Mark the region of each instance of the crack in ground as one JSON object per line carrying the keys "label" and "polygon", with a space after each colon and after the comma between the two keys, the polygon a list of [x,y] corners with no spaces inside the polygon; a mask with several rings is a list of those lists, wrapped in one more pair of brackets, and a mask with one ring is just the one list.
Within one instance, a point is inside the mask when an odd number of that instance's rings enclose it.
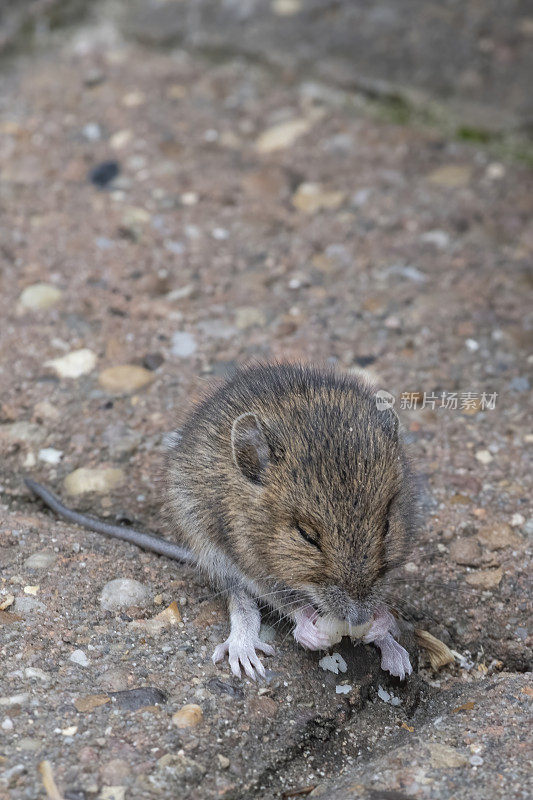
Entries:
{"label": "crack in ground", "polygon": [[[390,736],[381,740],[384,744],[367,746],[374,731],[375,714],[372,708],[367,708],[368,699],[377,695],[376,682],[388,685],[398,682],[369,675],[357,687],[356,697],[338,706],[334,715],[330,717],[315,717],[307,722],[298,741],[283,751],[282,755],[270,764],[249,784],[237,794],[231,796],[231,800],[239,800],[280,798],[292,783],[301,786],[320,782],[336,768],[341,768],[340,760],[344,761],[347,748],[360,750],[359,759],[365,761],[389,750],[398,745],[398,740],[407,739],[407,731],[393,730]],[[427,703],[437,693],[416,673],[411,679],[404,698],[403,712],[408,718],[412,717],[423,702]],[[367,711],[362,715],[360,728],[368,725],[369,735],[362,734],[353,743],[353,732],[348,729],[349,722],[363,709]],[[309,773],[316,775],[317,771],[319,776],[309,779]]]}

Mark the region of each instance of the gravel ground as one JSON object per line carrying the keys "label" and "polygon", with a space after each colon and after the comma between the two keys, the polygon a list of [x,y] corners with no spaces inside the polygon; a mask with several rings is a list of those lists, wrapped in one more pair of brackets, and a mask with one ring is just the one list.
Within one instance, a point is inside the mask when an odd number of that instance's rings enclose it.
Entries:
{"label": "gravel ground", "polygon": [[[0,250],[2,261],[0,364],[0,628],[0,799],[54,797],[43,763],[47,761],[64,800],[140,798],[277,798],[302,788],[319,798],[527,797],[526,705],[531,699],[528,623],[532,518],[530,474],[531,268],[533,252],[533,174],[520,163],[494,161],[487,149],[446,140],[437,130],[396,126],[378,120],[362,96],[233,56],[208,60],[187,49],[152,50],[125,39],[104,16],[99,24],[50,37],[50,46],[12,59],[0,89]],[[228,628],[224,605],[191,569],[53,519],[27,492],[22,477],[29,473],[85,512],[161,531],[158,490],[164,435],[177,426],[196,396],[242,361],[275,358],[331,362],[343,370],[363,370],[395,396],[423,483],[424,527],[398,584],[398,605],[406,617],[404,637],[419,670],[403,685],[381,673],[374,648],[341,646],[349,671],[337,676],[325,671],[270,617],[263,631],[277,647],[264,685],[231,678],[227,664],[215,668],[209,656]],[[430,632],[455,651],[454,662],[435,672],[422,649],[417,658],[413,628]],[[117,578],[136,583],[108,585]]]}

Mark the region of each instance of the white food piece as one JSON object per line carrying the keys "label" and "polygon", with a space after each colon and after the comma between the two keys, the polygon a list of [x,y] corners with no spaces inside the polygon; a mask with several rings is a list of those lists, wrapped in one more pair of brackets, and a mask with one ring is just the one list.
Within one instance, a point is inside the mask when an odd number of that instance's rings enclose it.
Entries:
{"label": "white food piece", "polygon": [[333,653],[324,657],[319,661],[319,666],[325,671],[330,671],[337,675],[339,671],[343,673],[347,672],[347,664],[340,654],[336,653]]}

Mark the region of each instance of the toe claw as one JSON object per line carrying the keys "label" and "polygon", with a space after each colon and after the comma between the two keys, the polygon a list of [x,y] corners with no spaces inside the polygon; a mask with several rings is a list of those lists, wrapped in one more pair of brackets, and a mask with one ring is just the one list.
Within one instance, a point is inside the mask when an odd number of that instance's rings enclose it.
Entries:
{"label": "toe claw", "polygon": [[228,650],[225,642],[216,646],[212,656],[213,663],[217,663],[222,660],[225,656]]}

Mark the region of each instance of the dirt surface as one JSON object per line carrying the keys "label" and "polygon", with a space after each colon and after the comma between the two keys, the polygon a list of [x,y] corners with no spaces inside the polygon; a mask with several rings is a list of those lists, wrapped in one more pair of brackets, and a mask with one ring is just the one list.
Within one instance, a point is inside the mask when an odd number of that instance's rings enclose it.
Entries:
{"label": "dirt surface", "polygon": [[[280,798],[283,793],[316,786],[309,797],[527,797],[526,704],[531,702],[529,612],[531,509],[530,349],[533,183],[531,171],[517,163],[496,161],[487,149],[444,139],[438,131],[380,123],[363,96],[232,56],[210,61],[188,48],[157,51],[131,41],[104,14],[98,24],[55,37],[38,53],[22,53],[5,69],[0,98],[0,248],[2,263],[0,362],[0,628],[0,799],[46,797],[39,763],[48,761],[64,800],[139,798]],[[272,617],[264,620],[276,649],[265,684],[238,681],[209,657],[228,629],[224,605],[191,569],[58,521],[31,498],[22,481],[25,473],[47,484],[78,509],[161,531],[158,490],[164,436],[180,423],[195,397],[239,362],[260,358],[327,361],[344,370],[364,370],[395,397],[423,484],[424,527],[397,585],[405,642],[419,671],[401,685],[381,672],[374,648],[341,644],[349,671],[337,676],[318,668],[319,655],[304,653]],[[436,673],[415,643],[412,627],[431,632],[455,651],[455,661]],[[107,587],[117,577],[139,582],[126,587]]]}

